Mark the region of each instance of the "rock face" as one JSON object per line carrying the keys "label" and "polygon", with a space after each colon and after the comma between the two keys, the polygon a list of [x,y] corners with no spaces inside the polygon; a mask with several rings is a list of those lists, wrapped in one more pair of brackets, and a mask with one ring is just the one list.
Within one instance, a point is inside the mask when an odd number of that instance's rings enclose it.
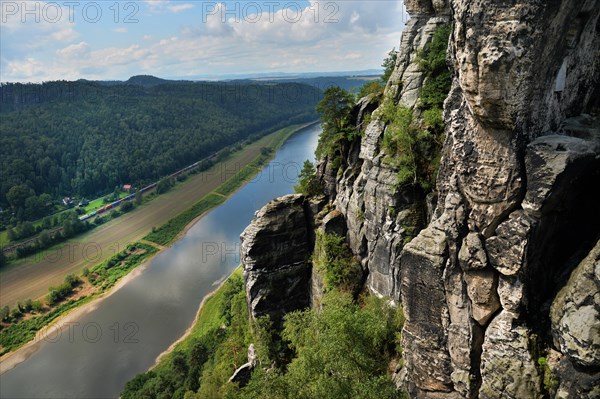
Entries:
{"label": "rock face", "polygon": [[557,348],[573,363],[578,366],[599,369],[600,365],[600,240],[595,247],[573,272],[566,286],[559,292],[552,305],[551,311],[552,331]]}
{"label": "rock face", "polygon": [[[588,191],[600,175],[598,137],[590,127],[588,135],[567,136],[563,126],[569,117],[597,110],[593,92],[597,90],[600,65],[587,51],[600,48],[597,26],[600,9],[599,1],[541,3],[536,1],[499,2],[455,0],[451,4],[454,22],[450,46],[451,61],[455,72],[453,88],[445,104],[446,140],[437,185],[439,199],[432,223],[404,249],[400,262],[401,294],[407,317],[404,337],[408,384],[414,397],[428,397],[436,392],[458,393],[461,397],[504,398],[535,398],[544,395],[540,370],[530,344],[536,337],[547,336],[548,304],[570,271],[569,259],[586,253],[600,233],[599,212]],[[561,321],[563,344],[571,330],[588,338],[586,359],[573,359],[580,366],[588,366],[587,376],[592,373],[590,348],[594,327],[583,331],[582,320],[593,320],[595,308],[582,306]],[[427,292],[415,293],[412,287],[418,284]],[[423,246],[422,239],[431,241],[431,236],[440,238]],[[442,303],[431,306],[432,298]],[[585,295],[573,294],[582,301]]]}
{"label": "rock face", "polygon": [[[381,148],[386,126],[376,110],[366,127],[361,115],[377,106],[373,98],[362,99],[354,110],[357,126],[364,128],[364,136],[341,144],[344,150],[340,169],[326,158],[318,166],[318,173],[330,200],[341,213],[328,214],[325,226],[332,231],[345,233],[350,247],[368,272],[367,287],[371,292],[401,302],[407,319],[402,334],[405,386],[413,398],[599,398],[599,263],[600,213],[595,189],[600,179],[600,0],[565,1],[405,0],[411,19],[405,26],[396,66],[384,93],[399,105],[415,108],[424,79],[416,60],[417,52],[429,42],[437,25],[452,23],[447,62],[453,72],[452,88],[443,106],[446,134],[432,207],[421,192],[395,189],[396,170],[384,163]],[[286,197],[280,205],[268,205],[243,235],[246,285],[252,315],[277,314],[309,304],[308,293],[323,284],[314,275],[309,283],[310,225],[309,208],[302,197]],[[548,351],[553,353],[552,378],[539,360]],[[414,239],[407,226],[424,227]],[[286,287],[280,294],[267,294],[279,286]]]}
{"label": "rock face", "polygon": [[[413,0],[404,2],[411,17],[403,33],[397,64],[385,93],[402,106],[415,107],[424,78],[415,60],[416,53],[429,41],[436,26],[449,22],[453,24],[448,61],[454,71],[453,85],[444,107],[446,138],[437,184],[438,199],[429,226],[406,246],[407,236],[403,226],[421,197],[393,190],[395,172],[382,162],[381,143],[386,127],[375,113],[360,142],[349,144],[344,167],[333,176],[326,161],[319,168],[331,198],[346,217],[349,244],[369,270],[368,287],[374,293],[402,301],[406,317],[403,339],[407,386],[412,397],[516,398],[543,397],[543,372],[531,343],[541,339],[541,346],[550,347],[549,330],[549,305],[575,265],[588,253],[600,233],[600,212],[589,190],[600,181],[599,119],[586,113],[599,113],[600,39],[599,30],[600,1],[563,2],[462,0],[444,1]],[[572,330],[587,337],[584,345],[593,345],[594,326],[584,332],[581,320],[589,320],[596,315],[594,306],[581,306],[561,322],[562,346]],[[572,358],[582,380],[590,379],[597,368],[587,352],[585,359]],[[568,358],[570,348],[556,347]]]}
{"label": "rock face", "polygon": [[250,313],[253,318],[269,315],[274,321],[280,321],[283,315],[288,312],[308,307],[310,303],[310,294],[309,290],[311,271],[309,260],[312,251],[311,236],[312,229],[310,221],[312,214],[309,204],[302,195],[290,195],[275,200],[264,206],[257,214],[253,221],[241,235],[241,253],[246,293]]}

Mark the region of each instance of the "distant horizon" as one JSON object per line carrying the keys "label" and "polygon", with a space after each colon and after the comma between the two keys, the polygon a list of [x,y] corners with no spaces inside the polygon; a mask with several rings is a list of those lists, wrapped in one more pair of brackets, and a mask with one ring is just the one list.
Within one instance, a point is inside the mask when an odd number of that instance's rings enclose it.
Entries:
{"label": "distant horizon", "polygon": [[375,0],[367,2],[303,0],[279,2],[267,1],[248,2],[224,0],[218,2],[177,0],[145,0],[137,2],[119,2],[37,1],[28,3],[4,0],[0,4],[0,45],[2,49],[0,60],[0,82],[39,82],[61,80],[121,80],[133,75],[144,74],[185,80],[225,78],[264,74],[268,76],[281,74],[327,73],[341,68],[360,71],[379,68],[390,50],[398,47],[407,16],[402,1]]}
{"label": "distant horizon", "polygon": [[377,76],[383,74],[383,69],[367,69],[363,70],[312,72],[276,72],[254,73],[224,74],[210,74],[194,76],[188,76],[164,77],[145,73],[132,75],[126,78],[115,78],[93,79],[82,78],[70,79],[59,79],[39,81],[0,81],[3,84],[13,83],[30,84],[41,84],[51,82],[65,81],[72,82],[82,81],[97,82],[126,82],[133,78],[142,76],[155,78],[168,81],[189,81],[193,82],[200,81],[225,81],[249,79],[259,80],[264,80],[279,79],[283,80],[290,79],[305,79],[327,77],[360,77]]}

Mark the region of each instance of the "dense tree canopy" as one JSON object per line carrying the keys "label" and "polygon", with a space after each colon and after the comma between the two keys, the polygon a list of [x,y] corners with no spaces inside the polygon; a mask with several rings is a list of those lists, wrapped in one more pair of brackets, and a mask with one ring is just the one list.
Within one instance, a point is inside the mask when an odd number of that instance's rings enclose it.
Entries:
{"label": "dense tree canopy", "polygon": [[324,91],[324,97],[318,104],[316,110],[321,115],[321,119],[323,131],[320,136],[318,146],[316,152],[317,159],[322,159],[326,156],[335,156],[340,144],[345,137],[355,130],[350,120],[352,109],[354,105],[354,97],[348,92],[338,87],[330,87]]}
{"label": "dense tree canopy", "polygon": [[122,184],[139,184],[157,179],[213,153],[227,145],[261,135],[286,125],[315,119],[314,107],[322,95],[316,88],[298,84],[276,84],[171,82],[151,87],[128,85],[107,86],[92,82],[53,82],[41,84],[1,84],[0,89],[2,123],[0,127],[0,167],[3,171],[0,183],[0,207],[12,208],[22,221],[47,214],[46,203],[71,195],[90,197],[103,194]]}

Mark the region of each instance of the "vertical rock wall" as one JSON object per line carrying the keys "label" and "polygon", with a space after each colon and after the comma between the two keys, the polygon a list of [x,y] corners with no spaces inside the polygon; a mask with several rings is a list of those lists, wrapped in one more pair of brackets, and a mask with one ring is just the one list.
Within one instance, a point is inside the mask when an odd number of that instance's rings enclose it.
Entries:
{"label": "vertical rock wall", "polygon": [[[445,104],[446,139],[437,184],[438,198],[430,225],[406,246],[405,218],[419,198],[393,190],[395,171],[382,162],[381,143],[386,127],[375,113],[361,141],[348,146],[345,166],[333,176],[326,161],[319,168],[332,199],[347,218],[349,244],[369,270],[368,287],[374,293],[402,300],[407,319],[403,334],[404,354],[407,370],[407,383],[413,397],[524,398],[554,395],[554,387],[543,387],[544,368],[539,366],[540,349],[551,345],[549,306],[579,260],[583,259],[599,237],[600,215],[594,190],[600,180],[599,141],[600,1],[546,1],[528,0],[496,2],[485,0],[405,1],[411,19],[403,32],[396,68],[385,91],[400,105],[414,107],[424,80],[414,59],[438,25],[452,21],[453,29],[449,45],[449,63],[454,71],[453,86]],[[574,355],[557,351],[561,366]],[[589,366],[582,374],[592,377],[596,366]],[[589,320],[592,312],[583,312]]]}
{"label": "vertical rock wall", "polygon": [[[517,1],[505,2],[456,0],[452,2],[453,32],[450,42],[451,61],[455,72],[453,88],[445,104],[446,140],[437,185],[439,199],[433,222],[401,253],[401,294],[407,317],[403,338],[411,392],[416,397],[435,397],[445,391],[445,397],[518,398],[535,398],[554,393],[552,388],[543,387],[538,347],[548,345],[549,305],[571,270],[569,262],[585,255],[598,239],[600,218],[591,188],[600,176],[597,120],[583,116],[589,122],[586,128],[572,130],[570,117],[597,111],[594,97],[600,73],[598,58],[600,1],[562,2]],[[443,297],[442,304],[431,305],[431,297]],[[595,372],[591,366],[586,375]]]}
{"label": "vertical rock wall", "polygon": [[[565,1],[517,0],[405,0],[410,17],[402,37],[396,68],[384,94],[402,106],[415,107],[424,78],[414,59],[440,24],[452,23],[448,62],[454,72],[452,88],[444,106],[446,137],[437,183],[437,201],[431,201],[429,225],[411,241],[405,226],[412,224],[416,205],[426,200],[415,191],[395,190],[396,170],[382,162],[381,143],[386,127],[375,110],[362,138],[344,144],[342,168],[336,171],[326,158],[317,168],[329,196],[346,220],[348,244],[368,272],[367,285],[371,292],[401,301],[407,318],[402,335],[406,373],[404,383],[413,398],[598,398],[598,361],[599,267],[597,242],[600,236],[600,212],[596,191],[600,177],[600,0]],[[244,273],[250,310],[254,317],[264,314],[280,317],[284,312],[311,305],[310,292],[320,285],[310,278],[311,235],[316,211],[300,196],[291,196],[267,206],[242,236]],[[357,126],[364,123],[362,115],[376,107],[371,99],[363,99],[356,107]],[[546,368],[540,360],[549,346]]]}

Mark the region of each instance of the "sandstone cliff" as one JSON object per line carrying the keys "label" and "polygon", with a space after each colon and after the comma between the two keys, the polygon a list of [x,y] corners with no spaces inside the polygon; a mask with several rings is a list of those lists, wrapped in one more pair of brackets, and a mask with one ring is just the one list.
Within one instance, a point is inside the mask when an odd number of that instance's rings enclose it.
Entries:
{"label": "sandstone cliff", "polygon": [[[449,68],[453,71],[452,88],[444,105],[445,139],[436,187],[437,199],[412,190],[397,190],[394,183],[397,170],[383,162],[382,141],[387,126],[376,110],[362,137],[344,144],[342,167],[336,171],[326,158],[317,168],[329,198],[345,218],[347,243],[368,273],[367,288],[376,295],[389,296],[403,306],[407,318],[402,334],[405,364],[403,383],[414,398],[600,398],[600,265],[599,261],[600,211],[596,194],[600,176],[600,0],[572,1],[405,0],[411,17],[403,34],[396,67],[384,94],[399,105],[416,108],[424,77],[415,59],[440,24],[452,23],[448,55]],[[243,239],[253,242],[257,256],[244,255],[249,303],[254,315],[272,307],[285,310],[309,305],[310,277],[311,223],[305,200],[295,196],[287,211],[300,215],[277,217],[286,227],[273,227],[268,237],[276,237],[284,250],[265,256],[255,227],[273,221],[260,215]],[[281,297],[282,305],[270,303],[256,282],[274,287],[284,278],[291,290]],[[371,99],[362,99],[354,111],[358,127],[364,123],[363,115],[377,106]],[[425,227],[413,240],[407,226]],[[280,268],[282,277],[268,280],[269,271]],[[428,217],[415,220],[420,212]]]}

